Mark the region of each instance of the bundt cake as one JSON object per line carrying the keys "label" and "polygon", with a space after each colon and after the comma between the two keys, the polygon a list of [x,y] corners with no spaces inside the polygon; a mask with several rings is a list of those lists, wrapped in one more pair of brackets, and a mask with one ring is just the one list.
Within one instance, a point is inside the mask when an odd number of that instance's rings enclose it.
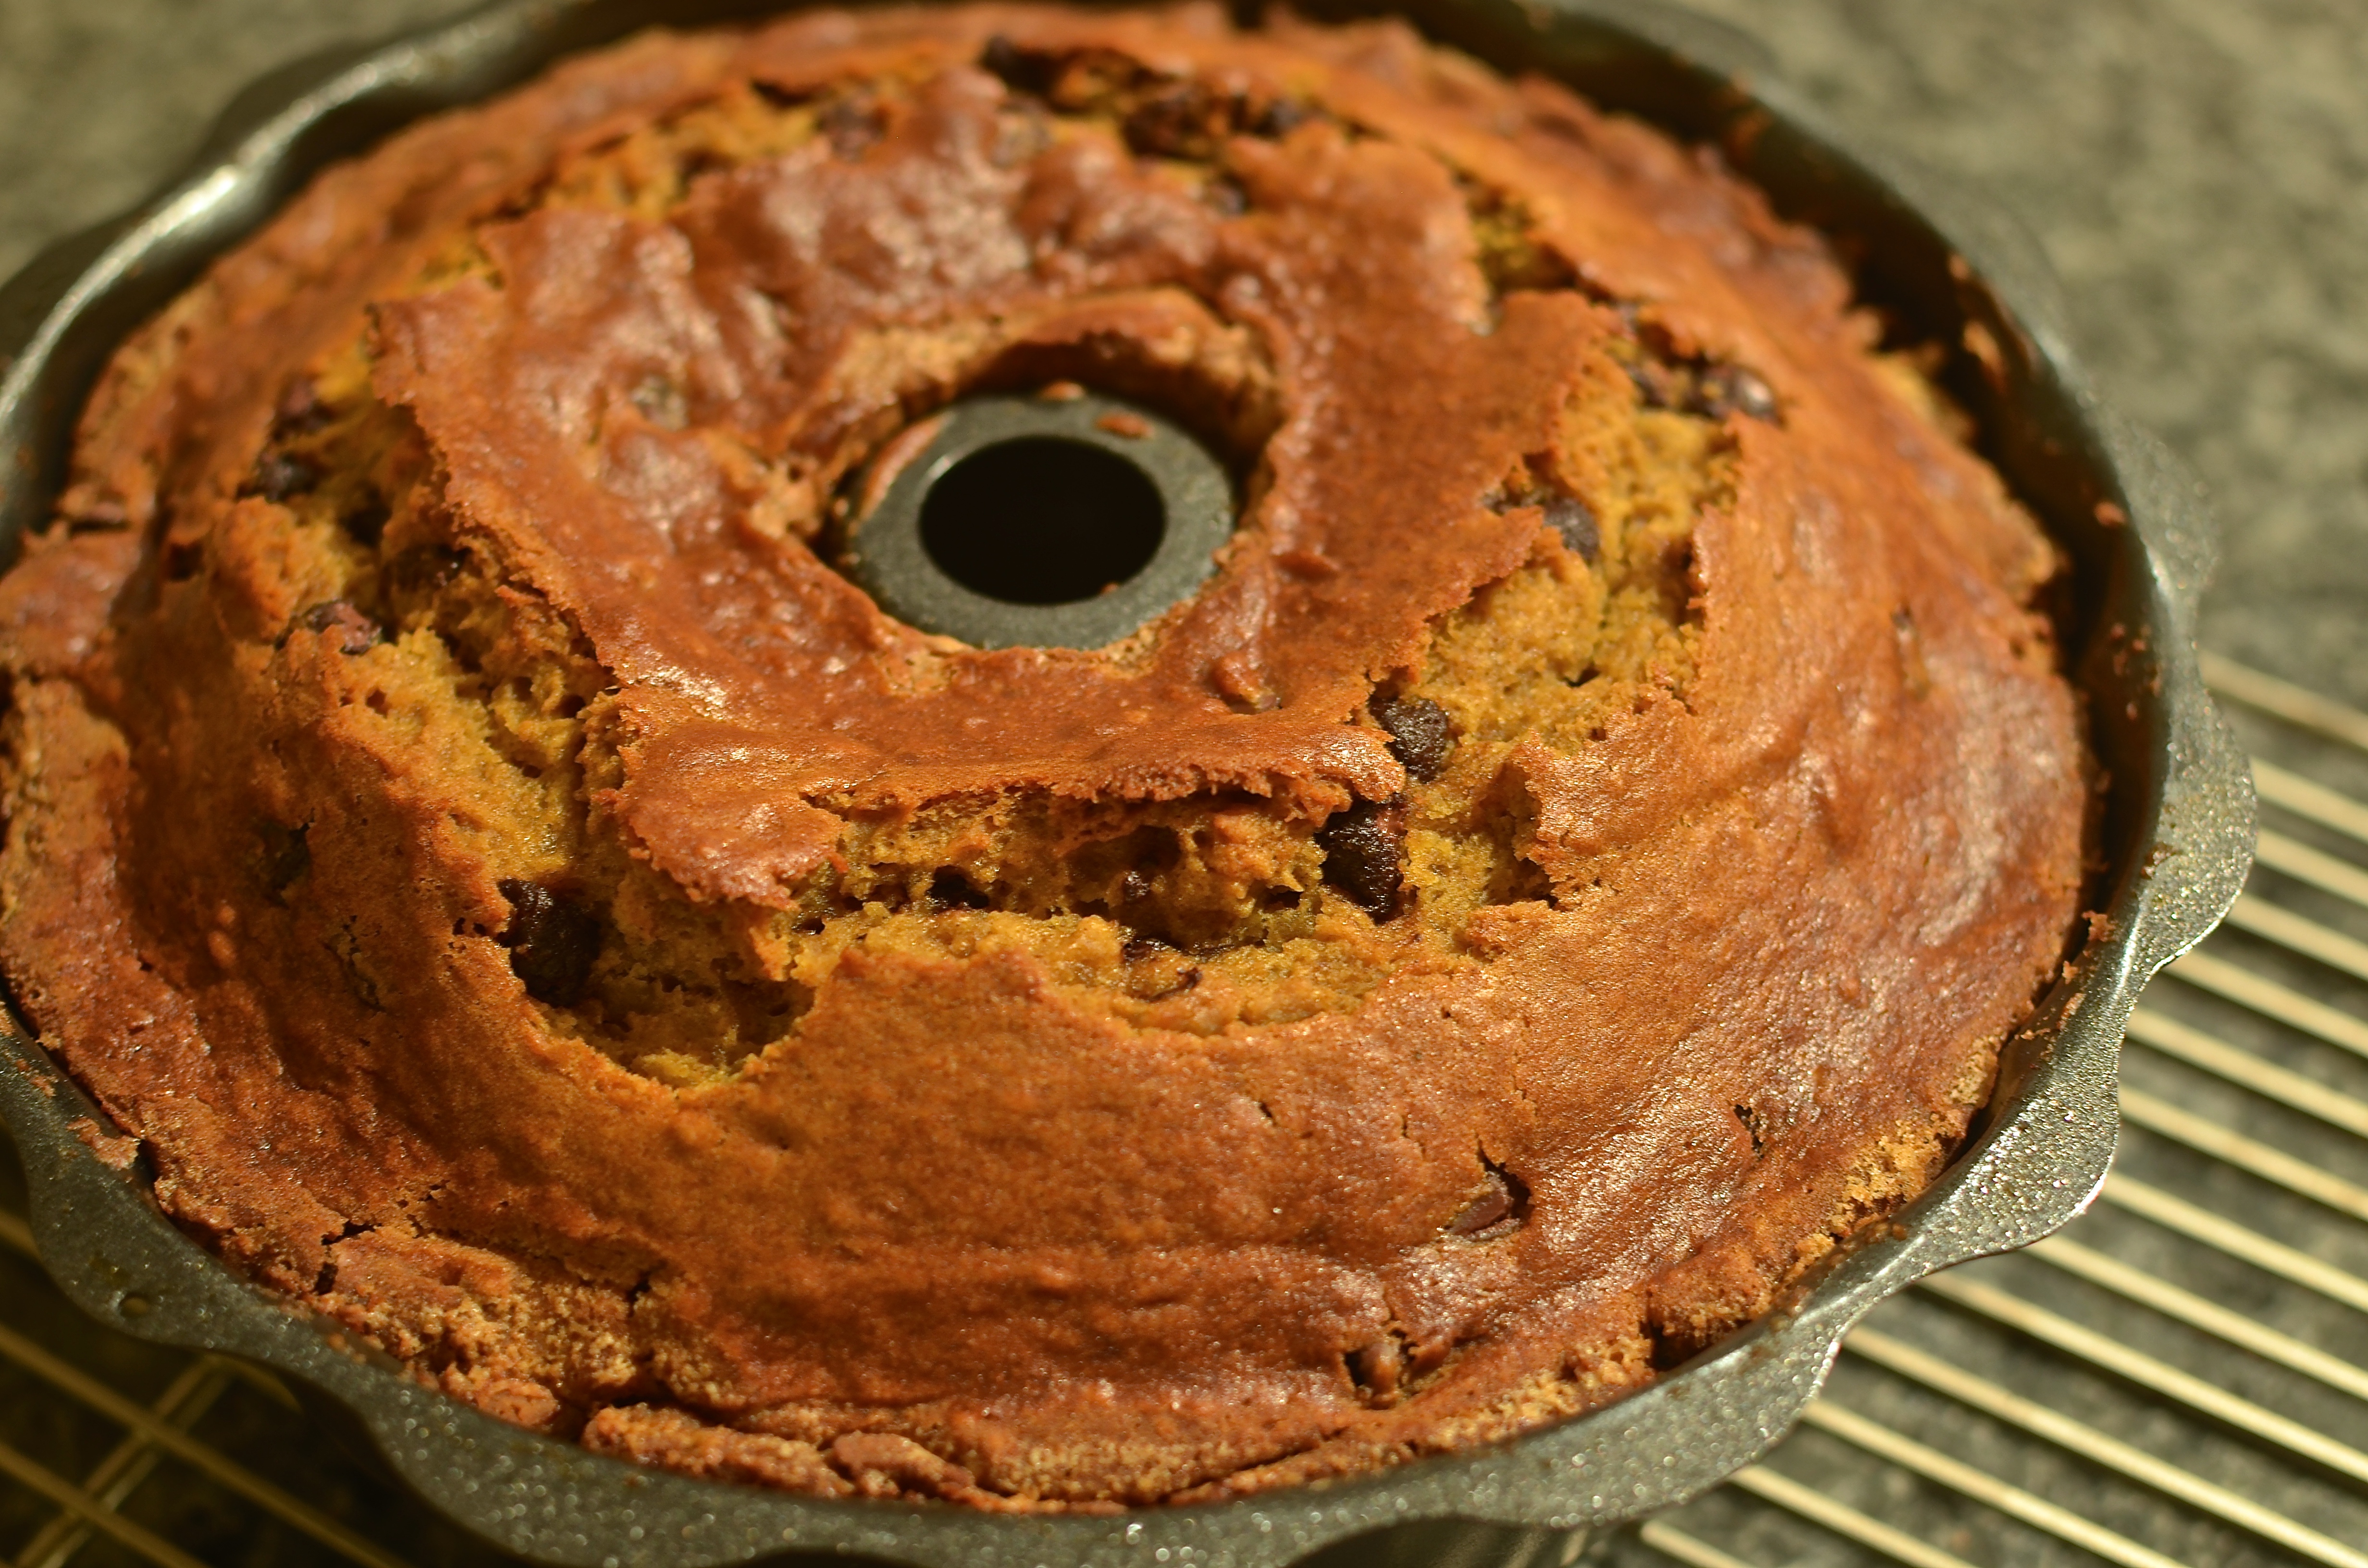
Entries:
{"label": "bundt cake", "polygon": [[[1508,81],[1392,23],[1236,25],[1213,7],[1100,13],[1003,5],[806,13],[747,29],[643,35],[334,166],[122,347],[90,401],[58,514],[0,587],[6,693],[1,960],[25,1016],[143,1155],[163,1208],[239,1271],[384,1347],[415,1376],[505,1419],[643,1463],[822,1495],[938,1497],[990,1509],[1098,1509],[1227,1496],[1507,1437],[1616,1399],[1728,1333],[1941,1169],[1987,1094],[1999,1046],[2067,951],[2080,902],[2090,769],[2042,601],[2060,559],[1821,241],[1698,152],[1540,80]],[[943,420],[985,399],[1020,413],[1084,399],[1114,443],[1157,426],[1207,455],[1225,515],[1186,593],[1092,648],[971,641],[892,617],[865,585],[866,525]]]}

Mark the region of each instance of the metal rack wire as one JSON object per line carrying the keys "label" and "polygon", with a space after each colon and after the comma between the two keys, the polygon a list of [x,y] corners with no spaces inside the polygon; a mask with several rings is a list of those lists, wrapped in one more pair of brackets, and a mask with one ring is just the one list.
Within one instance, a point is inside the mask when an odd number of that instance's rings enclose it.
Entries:
{"label": "metal rack wire", "polygon": [[[2205,675],[2245,727],[2264,808],[2259,869],[2226,927],[2151,988],[2130,1026],[2122,1156],[2094,1210],[2065,1233],[2017,1255],[1951,1270],[1882,1308],[1847,1343],[1827,1392],[1779,1452],[1689,1506],[1594,1544],[1588,1556],[1616,1568],[1842,1568],[1846,1566],[2215,1568],[2295,1562],[2368,1568],[2368,715],[2208,654]],[[12,1161],[0,1165],[0,1553],[19,1568],[108,1565],[495,1563],[507,1560],[441,1526],[328,1442],[287,1388],[253,1369],[139,1344],[79,1317],[33,1263]]]}

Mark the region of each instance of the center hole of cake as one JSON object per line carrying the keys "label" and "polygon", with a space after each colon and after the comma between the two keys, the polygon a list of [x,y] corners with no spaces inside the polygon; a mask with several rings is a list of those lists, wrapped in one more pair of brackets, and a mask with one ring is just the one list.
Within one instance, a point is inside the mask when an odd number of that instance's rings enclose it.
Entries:
{"label": "center hole of cake", "polygon": [[1055,436],[1010,439],[980,449],[956,461],[931,483],[920,508],[919,532],[924,550],[941,571],[974,593],[1014,605],[1058,605],[1091,599],[1142,573],[1158,552],[1167,524],[1159,488],[1137,465],[1101,447]]}

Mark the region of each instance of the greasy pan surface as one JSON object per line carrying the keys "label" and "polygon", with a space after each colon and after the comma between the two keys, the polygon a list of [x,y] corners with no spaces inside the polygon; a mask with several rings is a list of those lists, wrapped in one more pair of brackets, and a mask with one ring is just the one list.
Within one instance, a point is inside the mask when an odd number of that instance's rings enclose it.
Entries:
{"label": "greasy pan surface", "polygon": [[[1706,1486],[1763,1449],[1807,1401],[1842,1331],[1878,1299],[1936,1267],[2032,1239],[2068,1219],[2097,1185],[2111,1150],[2112,1053],[2136,983],[2209,927],[2240,880],[2250,819],[2240,771],[2188,662],[2188,619],[2203,564],[2191,494],[2146,444],[2094,405],[2059,351],[2044,280],[1975,213],[1866,173],[1772,93],[1759,113],[1723,79],[1746,61],[1729,40],[1655,7],[1584,7],[1550,16],[1481,6],[1416,9],[1416,19],[1502,67],[1550,69],[1608,105],[1645,113],[1685,135],[1722,135],[1731,157],[1788,210],[1859,242],[1867,294],[1933,337],[1952,341],[1971,320],[1992,370],[1956,390],[1985,416],[1991,454],[2078,562],[2066,642],[2116,792],[2104,826],[2110,930],[2009,1050],[1990,1121],[1957,1165],[1890,1233],[1843,1261],[1797,1303],[1635,1401],[1497,1450],[1429,1462],[1320,1495],[1140,1516],[1132,1521],[996,1520],[774,1498],[636,1473],[486,1421],[340,1352],[313,1329],[263,1301],[168,1230],[64,1129],[74,1096],[2,1074],[40,1202],[45,1250],[67,1288],[95,1312],[126,1314],[134,1332],[251,1355],[311,1382],[356,1413],[401,1471],[454,1516],[514,1548],[558,1561],[726,1561],[793,1544],[922,1562],[1130,1561],[1161,1547],[1191,1549],[1181,1560],[1267,1562],[1392,1520],[1446,1516],[1566,1526],[1641,1514]],[[225,153],[128,230],[39,264],[0,302],[0,345],[28,344],[0,394],[0,420],[18,458],[0,523],[16,529],[45,518],[74,407],[113,341],[312,171],[413,114],[483,95],[561,53],[656,18],[648,6],[589,4],[537,10],[507,7],[353,65],[252,94]],[[2135,527],[2102,525],[2099,502],[2125,509]]]}

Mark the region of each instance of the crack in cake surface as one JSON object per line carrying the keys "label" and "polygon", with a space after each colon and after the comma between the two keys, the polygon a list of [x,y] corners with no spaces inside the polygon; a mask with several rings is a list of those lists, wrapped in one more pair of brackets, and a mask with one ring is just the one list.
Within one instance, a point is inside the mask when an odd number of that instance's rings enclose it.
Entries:
{"label": "crack in cake surface", "polygon": [[[514,913],[496,932],[531,996],[575,1016],[561,1025],[668,1083],[700,1083],[793,1031],[840,953],[858,941],[967,958],[985,949],[1028,952],[1064,988],[1136,1024],[1205,1032],[1355,1008],[1388,975],[1473,961],[1458,940],[1463,918],[1478,906],[1552,896],[1515,841],[1501,760],[1525,733],[1571,746],[1641,685],[1678,689],[1689,666],[1686,542],[1696,517],[1729,497],[1725,435],[1699,413],[1662,412],[1628,386],[1599,380],[1488,500],[1500,511],[1534,507],[1541,530],[1528,561],[1436,623],[1426,646],[1350,723],[1388,729],[1381,706],[1421,704],[1436,756],[1402,799],[1298,806],[1239,791],[1151,803],[1072,801],[1028,790],[870,813],[809,796],[840,819],[832,861],[780,910],[700,909],[639,864],[595,800],[622,784],[607,672],[576,630],[522,590],[495,548],[469,539],[416,426],[367,392],[368,346],[359,340],[327,378],[291,383],[254,483],[352,570],[337,605],[369,605],[395,634],[430,630],[492,748],[542,790],[548,810],[528,841],[568,846],[558,860],[521,861],[503,884]],[[860,147],[833,139],[833,157],[860,160],[888,115],[910,113],[914,81],[856,83],[817,98],[736,86],[712,101],[575,156],[529,199],[505,204],[502,223],[571,206],[666,222],[692,202],[694,182],[816,144],[837,105],[862,103],[874,131]],[[1106,61],[1072,65],[1005,60],[1004,78],[1053,84],[1026,117],[1050,141],[1117,142],[1205,178],[1221,169],[1224,139],[1250,128],[1285,135],[1318,115]],[[1530,238],[1518,204],[1473,199],[1471,245],[1493,290],[1577,289],[1576,273]],[[632,416],[671,432],[706,432],[678,382],[653,372],[626,393]],[[1128,388],[1206,411],[1210,397],[1185,369],[1140,354]],[[877,441],[819,456],[805,489],[825,490]],[[575,933],[556,960],[525,929],[556,912]],[[430,265],[423,288],[487,269],[446,258]],[[1011,372],[991,365],[968,385],[999,385]],[[484,257],[473,235],[444,254]],[[1353,829],[1382,812],[1389,833]]]}

